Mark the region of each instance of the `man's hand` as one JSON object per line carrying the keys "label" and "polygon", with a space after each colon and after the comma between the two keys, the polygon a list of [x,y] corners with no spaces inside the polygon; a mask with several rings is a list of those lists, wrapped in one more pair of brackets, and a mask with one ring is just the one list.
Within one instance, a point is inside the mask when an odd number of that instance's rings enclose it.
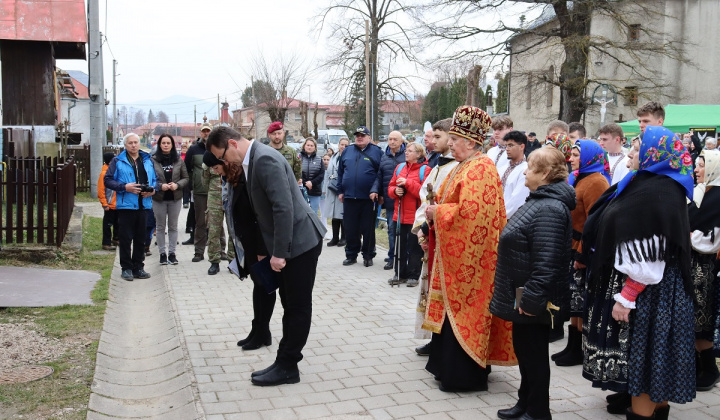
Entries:
{"label": "man's hand", "polygon": [[312,189],[312,185],[313,185],[311,181],[307,181],[306,180],[305,185],[308,190],[311,190]]}
{"label": "man's hand", "polygon": [[626,308],[620,303],[616,302],[614,306],[612,311],[612,315],[615,320],[619,322],[629,322],[629,315],[632,309]]}
{"label": "man's hand", "polygon": [[145,192],[141,193],[141,196],[144,198],[153,196],[155,194],[155,190],[154,189],[150,192]]}
{"label": "man's hand", "polygon": [[381,205],[385,204],[384,203],[384,197],[382,196],[380,196],[378,202]]}
{"label": "man's hand", "polygon": [[339,193],[338,198],[341,203],[343,203],[344,195],[345,194],[340,194]]}
{"label": "man's hand", "polygon": [[378,194],[376,193],[371,193],[369,196],[372,202],[377,201],[378,197]]}
{"label": "man's hand", "polygon": [[286,260],[284,258],[280,258],[273,256],[272,255],[270,262],[271,267],[274,271],[279,272],[284,268],[286,264]]}
{"label": "man's hand", "polygon": [[139,194],[141,191],[140,184],[134,183],[127,183],[125,186],[125,191],[131,193],[135,194]]}
{"label": "man's hand", "polygon": [[260,261],[266,257],[265,255],[258,255],[257,257],[258,261]]}
{"label": "man's hand", "polygon": [[426,219],[429,222],[427,223],[434,222],[435,215],[437,210],[437,205],[428,205],[425,211]]}

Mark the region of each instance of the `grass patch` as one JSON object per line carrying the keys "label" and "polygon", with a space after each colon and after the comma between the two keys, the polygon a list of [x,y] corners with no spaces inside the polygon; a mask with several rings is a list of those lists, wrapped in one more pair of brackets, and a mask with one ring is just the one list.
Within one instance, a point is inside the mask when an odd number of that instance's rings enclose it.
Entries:
{"label": "grass patch", "polygon": [[90,193],[89,191],[85,191],[83,192],[77,192],[75,196],[75,202],[95,202],[99,200],[96,198],[92,198]]}
{"label": "grass patch", "polygon": [[[44,260],[41,266],[47,268],[88,270],[100,273],[101,277],[91,294],[94,305],[67,305],[43,308],[0,308],[0,323],[20,323],[35,322],[40,332],[70,343],[75,350],[65,353],[62,357],[47,364],[56,370],[51,376],[34,382],[0,386],[0,418],[65,419],[85,419],[94,372],[98,342],[102,328],[110,278],[115,255],[95,255],[90,252],[101,249],[102,219],[85,216],[83,223],[83,251],[78,254],[59,252],[52,259]],[[0,265],[29,266],[34,264],[0,258]]]}

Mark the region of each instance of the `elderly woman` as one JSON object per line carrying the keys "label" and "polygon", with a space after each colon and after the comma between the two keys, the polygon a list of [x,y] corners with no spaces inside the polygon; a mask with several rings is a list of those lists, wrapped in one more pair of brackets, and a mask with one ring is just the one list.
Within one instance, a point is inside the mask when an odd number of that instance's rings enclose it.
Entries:
{"label": "elderly woman", "polygon": [[408,287],[414,287],[418,285],[422,265],[423,251],[418,242],[417,236],[412,231],[416,211],[421,202],[420,190],[424,180],[430,171],[430,167],[424,163],[419,163],[425,161],[425,150],[423,146],[417,143],[410,143],[405,150],[405,162],[396,166],[388,187],[388,195],[394,202],[393,220],[400,226],[398,239],[399,251],[394,255],[399,264],[395,264],[396,276],[389,281],[391,285],[406,282]]}
{"label": "elderly woman", "polygon": [[693,199],[688,208],[690,224],[692,249],[691,254],[695,304],[695,341],[697,370],[696,385],[697,391],[710,391],[720,380],[720,373],[717,366],[713,347],[715,343],[716,350],[720,350],[720,332],[718,322],[720,318],[720,281],[717,276],[716,257],[720,248],[720,187],[720,151],[704,149],[696,161],[695,172],[698,183],[694,190]]}
{"label": "elderly woman", "polygon": [[550,418],[549,398],[550,366],[548,359],[548,343],[554,311],[569,304],[566,291],[571,255],[570,249],[572,234],[571,212],[575,207],[575,190],[566,182],[568,175],[564,156],[560,151],[547,146],[532,152],[529,156],[525,182],[530,191],[529,197],[508,222],[501,234],[498,247],[498,259],[494,293],[490,306],[491,313],[512,323],[513,346],[518,360],[521,376],[517,405],[509,409],[499,410],[497,414],[501,419],[526,418],[539,419]]}
{"label": "elderly woman", "polygon": [[323,191],[326,195],[325,202],[324,216],[331,218],[332,232],[332,237],[326,246],[345,246],[345,232],[343,226],[343,203],[339,200],[337,192],[337,173],[339,161],[343,151],[349,144],[349,139],[345,138],[340,138],[338,145],[338,152],[334,154],[331,158],[326,171],[327,182],[323,184]]}
{"label": "elderly woman", "polygon": [[570,282],[570,288],[572,295],[570,308],[570,324],[568,328],[568,341],[565,349],[550,358],[559,366],[570,366],[581,365],[583,361],[582,338],[582,317],[584,309],[584,290],[585,264],[582,258],[582,234],[584,225],[590,210],[596,201],[609,187],[610,178],[606,171],[608,161],[605,150],[596,142],[591,140],[578,140],[572,148],[570,161],[573,172],[569,176],[568,183],[575,188],[576,198],[576,207],[571,213],[573,230],[572,253],[573,275]]}
{"label": "elderly woman", "polygon": [[322,157],[317,154],[317,142],[312,137],[308,137],[304,142],[300,153],[301,163],[301,179],[302,185],[306,188],[311,207],[315,214],[319,214],[318,213],[322,192],[322,184],[325,173],[325,168],[322,162]]}
{"label": "elderly woman", "polygon": [[609,398],[608,410],[620,415],[625,391],[631,396],[631,407],[625,412],[628,419],[667,419],[669,411],[668,401],[679,403],[691,402],[695,394],[694,331],[690,245],[690,232],[686,202],[693,194],[691,159],[676,136],[664,127],[648,126],[641,141],[639,152],[633,153],[631,172],[598,199],[585,225],[583,236],[583,252],[588,265],[588,303],[584,328],[585,340],[585,357],[582,375],[593,382],[593,386],[618,392]]}

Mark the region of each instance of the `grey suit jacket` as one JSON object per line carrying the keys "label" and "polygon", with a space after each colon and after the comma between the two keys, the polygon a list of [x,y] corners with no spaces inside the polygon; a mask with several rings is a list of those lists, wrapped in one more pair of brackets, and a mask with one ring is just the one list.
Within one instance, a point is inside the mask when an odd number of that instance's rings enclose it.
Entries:
{"label": "grey suit jacket", "polygon": [[248,168],[248,186],[249,196],[266,246],[271,255],[280,258],[293,258],[317,246],[326,233],[325,228],[303,197],[292,169],[285,158],[276,150],[255,140],[250,151],[250,160]]}

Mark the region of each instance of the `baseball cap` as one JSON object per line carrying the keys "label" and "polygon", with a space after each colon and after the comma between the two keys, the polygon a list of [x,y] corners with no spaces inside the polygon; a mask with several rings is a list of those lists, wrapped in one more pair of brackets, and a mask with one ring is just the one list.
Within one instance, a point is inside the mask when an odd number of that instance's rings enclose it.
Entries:
{"label": "baseball cap", "polygon": [[536,133],[535,132],[531,132],[527,135],[529,136],[533,136],[536,137]]}
{"label": "baseball cap", "polygon": [[371,135],[370,131],[367,127],[363,126],[358,126],[360,127],[357,127],[353,135],[362,134],[369,136]]}
{"label": "baseball cap", "polygon": [[206,123],[202,125],[200,131],[207,130],[212,130],[212,126],[210,124]]}

